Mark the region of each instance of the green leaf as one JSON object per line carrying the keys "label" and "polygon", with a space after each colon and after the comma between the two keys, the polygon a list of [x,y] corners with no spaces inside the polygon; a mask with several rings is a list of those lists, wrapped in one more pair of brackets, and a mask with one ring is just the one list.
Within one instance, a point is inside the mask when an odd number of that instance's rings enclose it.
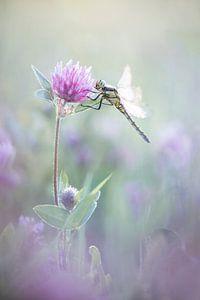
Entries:
{"label": "green leaf", "polygon": [[89,194],[91,187],[93,176],[93,174],[92,173],[88,173],[84,181],[83,188],[84,186],[84,189],[83,198],[87,196]]}
{"label": "green leaf", "polygon": [[97,194],[90,194],[81,201],[79,203],[71,213],[68,218],[67,220],[64,228],[67,229],[77,229],[84,225],[89,219],[92,215],[97,205],[97,200],[98,200],[100,196],[100,192],[95,193]]}
{"label": "green leaf", "polygon": [[45,89],[38,89],[40,90],[36,90],[35,93],[34,93],[37,98],[45,100],[52,102],[53,101],[53,97],[49,91]]}
{"label": "green leaf", "polygon": [[52,227],[59,229],[63,229],[67,219],[69,217],[69,213],[66,209],[59,207],[55,205],[50,205],[44,204],[42,205],[38,205],[33,208],[33,209],[35,212],[42,220],[43,221]]}
{"label": "green leaf", "polygon": [[94,188],[90,194],[92,195],[97,193],[106,183],[111,177],[113,175],[111,174],[108,176],[100,183]]}
{"label": "green leaf", "polygon": [[[102,99],[99,99],[95,100],[89,100],[85,101],[81,104],[77,105],[75,109],[75,113],[82,112],[88,109],[93,107],[96,108],[100,102],[101,100]],[[87,106],[92,106],[90,107]]]}
{"label": "green leaf", "polygon": [[50,82],[37,68],[32,65],[33,66],[31,66],[35,76],[39,83],[42,88],[51,92],[52,93],[51,83]]}
{"label": "green leaf", "polygon": [[85,196],[84,197],[85,193],[85,189],[83,188],[82,188],[77,192],[76,197],[76,203],[80,202]]}
{"label": "green leaf", "polygon": [[63,169],[60,174],[59,181],[59,191],[62,192],[63,190],[69,186],[69,179],[67,174]]}

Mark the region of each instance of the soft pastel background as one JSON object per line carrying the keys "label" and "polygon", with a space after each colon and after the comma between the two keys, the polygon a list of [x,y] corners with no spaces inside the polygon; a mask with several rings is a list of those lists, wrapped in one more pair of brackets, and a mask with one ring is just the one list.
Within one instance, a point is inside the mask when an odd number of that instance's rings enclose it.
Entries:
{"label": "soft pastel background", "polygon": [[[80,188],[88,172],[94,173],[93,185],[113,171],[112,178],[103,190],[97,209],[86,227],[86,245],[96,244],[101,251],[104,268],[113,277],[111,299],[176,299],[199,299],[200,261],[200,189],[199,184],[200,168],[199,161],[200,139],[199,115],[200,73],[200,1],[173,0],[131,1],[102,1],[0,0],[0,105],[0,227],[1,231],[10,221],[18,229],[20,216],[36,217],[31,207],[43,203],[53,203],[52,190],[52,159],[54,128],[54,113],[49,105],[34,98],[34,91],[38,86],[31,69],[31,64],[36,65],[48,78],[57,61],[79,60],[82,65],[92,66],[93,76],[97,79],[104,79],[111,84],[116,84],[120,77],[124,67],[128,62],[133,72],[134,85],[142,87],[144,101],[149,112],[149,118],[137,122],[150,138],[152,144],[146,144],[130,126],[126,119],[111,107],[105,107],[100,111],[87,111],[64,120],[62,124],[60,156],[60,163],[69,175],[71,185]],[[14,283],[18,272],[4,258],[4,252],[1,252],[0,264],[5,268],[8,280],[1,283],[2,289]],[[55,234],[45,225],[44,229],[49,238]],[[18,284],[26,285],[22,279]],[[158,230],[164,228],[172,231]]]}

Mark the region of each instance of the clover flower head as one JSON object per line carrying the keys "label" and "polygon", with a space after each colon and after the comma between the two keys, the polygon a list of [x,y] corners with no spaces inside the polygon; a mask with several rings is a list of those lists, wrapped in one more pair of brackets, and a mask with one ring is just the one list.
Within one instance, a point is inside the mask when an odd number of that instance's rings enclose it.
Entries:
{"label": "clover flower head", "polygon": [[92,88],[94,87],[94,81],[91,76],[91,67],[88,68],[80,66],[78,61],[75,65],[71,59],[64,67],[62,62],[57,63],[55,67],[54,71],[51,75],[51,81],[53,92],[61,99],[65,101],[65,103],[72,103],[81,102],[85,101]]}
{"label": "clover flower head", "polygon": [[69,186],[60,194],[59,199],[59,205],[64,207],[65,208],[69,210],[71,210],[76,206],[77,202],[76,195],[78,191],[77,189],[71,186]]}

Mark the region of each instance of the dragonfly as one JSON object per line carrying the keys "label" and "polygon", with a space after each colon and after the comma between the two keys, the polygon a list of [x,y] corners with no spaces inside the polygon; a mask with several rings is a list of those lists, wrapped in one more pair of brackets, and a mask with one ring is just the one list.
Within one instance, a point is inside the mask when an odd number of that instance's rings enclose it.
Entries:
{"label": "dragonfly", "polygon": [[98,110],[100,109],[102,105],[110,105],[115,106],[115,108],[123,114],[129,122],[136,130],[145,142],[150,143],[150,141],[146,134],[143,132],[135,122],[132,117],[145,118],[147,114],[143,107],[142,100],[142,90],[138,87],[132,87],[132,76],[130,67],[127,65],[124,69],[123,73],[116,87],[109,85],[103,80],[98,80],[95,85],[95,91],[90,91],[97,95],[93,98],[88,96],[89,100],[81,104],[77,108],[76,112],[84,110],[88,108],[92,108]]}

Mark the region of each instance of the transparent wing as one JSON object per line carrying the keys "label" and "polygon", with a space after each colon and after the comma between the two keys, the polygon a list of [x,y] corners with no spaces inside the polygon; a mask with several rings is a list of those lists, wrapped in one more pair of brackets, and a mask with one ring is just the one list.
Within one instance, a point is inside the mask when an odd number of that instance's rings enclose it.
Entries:
{"label": "transparent wing", "polygon": [[117,87],[119,88],[123,88],[130,87],[132,83],[132,77],[131,70],[129,65],[126,65],[124,69],[123,73],[118,83]]}
{"label": "transparent wing", "polygon": [[118,83],[117,88],[121,101],[128,113],[133,116],[140,118],[144,118],[146,117],[146,113],[144,107],[142,103],[142,92],[140,88],[138,87],[132,87],[132,76],[130,67],[127,65],[124,69],[124,71]]}
{"label": "transparent wing", "polygon": [[138,118],[145,118],[147,117],[147,113],[146,113],[145,109],[142,109],[144,108],[140,106],[128,101],[123,99],[122,97],[121,100],[121,101],[128,114]]}

